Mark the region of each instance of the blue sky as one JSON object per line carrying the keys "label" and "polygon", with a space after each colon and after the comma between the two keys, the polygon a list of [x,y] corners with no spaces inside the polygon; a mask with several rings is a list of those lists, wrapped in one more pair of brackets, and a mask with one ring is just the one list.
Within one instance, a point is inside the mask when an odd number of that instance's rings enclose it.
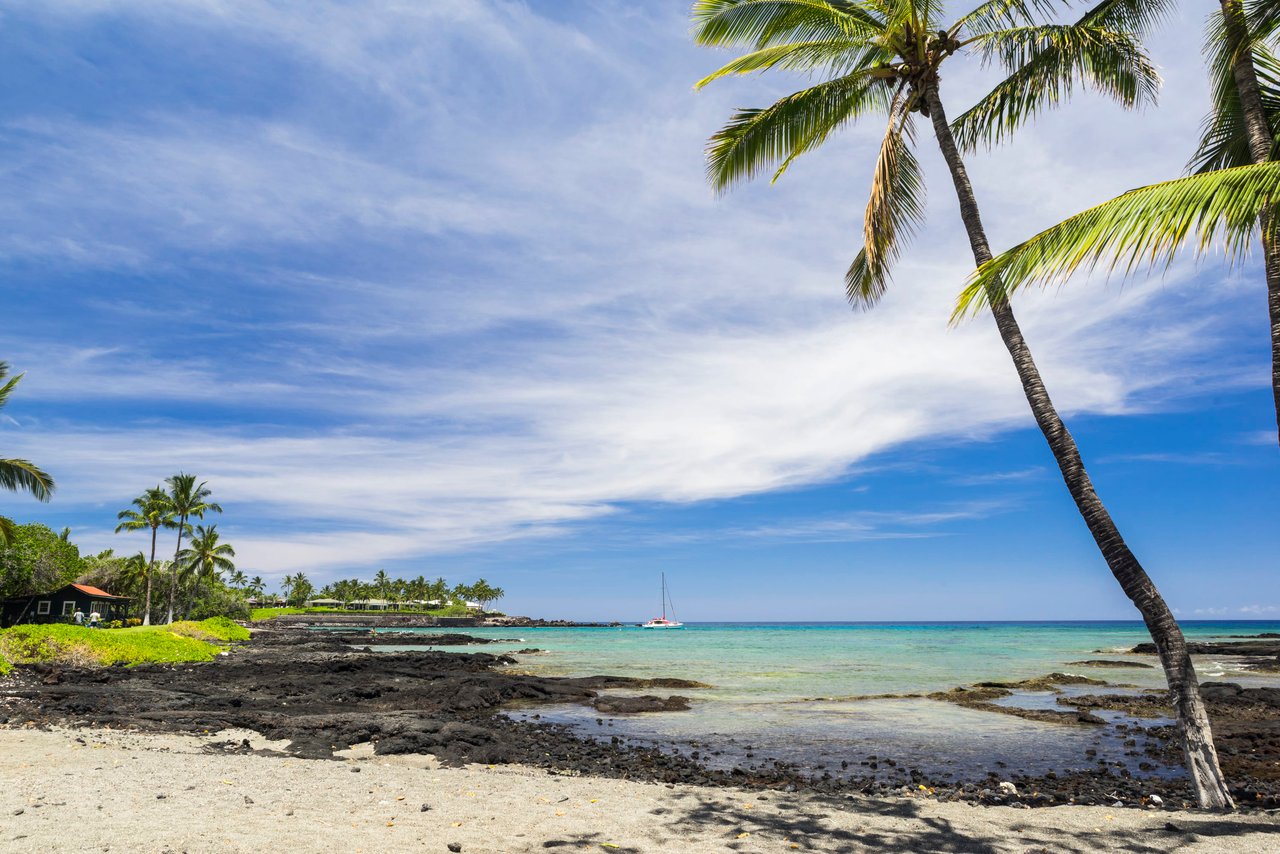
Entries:
{"label": "blue sky", "polygon": [[[0,259],[9,318],[3,356],[27,376],[0,426],[5,455],[36,459],[60,481],[52,504],[0,495],[0,513],[72,528],[83,550],[141,548],[142,540],[110,533],[117,509],[179,468],[205,477],[227,511],[218,524],[251,575],[304,571],[316,581],[387,571],[468,581],[480,575],[506,588],[509,611],[549,616],[641,618],[653,611],[658,570],[667,570],[683,619],[1128,618],[1132,615],[1071,506],[989,320],[947,329],[949,308],[970,267],[953,196],[935,149],[921,145],[931,192],[928,224],[899,268],[893,293],[872,313],[849,311],[840,279],[856,248],[879,128],[872,121],[800,161],[776,187],[760,182],[716,199],[703,182],[702,144],[736,106],[759,106],[803,83],[778,74],[692,91],[692,83],[728,56],[693,47],[681,2],[379,3],[47,0],[8,4],[0,17]],[[1230,273],[1213,259],[1123,286],[1096,281],[1019,297],[1016,307],[1041,366],[1126,537],[1184,618],[1280,616],[1276,568],[1279,462],[1269,407],[1263,285],[1256,262]],[[1116,192],[1180,173],[1206,105],[1196,8],[1173,20],[1150,46],[1166,82],[1160,107],[1132,114],[1085,95],[970,166],[993,244],[1002,247]],[[956,113],[991,85],[992,74],[969,62],[944,78],[944,99]]]}

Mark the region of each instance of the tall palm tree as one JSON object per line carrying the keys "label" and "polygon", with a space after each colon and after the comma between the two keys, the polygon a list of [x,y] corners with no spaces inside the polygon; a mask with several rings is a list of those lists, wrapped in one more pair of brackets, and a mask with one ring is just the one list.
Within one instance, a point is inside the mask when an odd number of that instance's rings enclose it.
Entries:
{"label": "tall palm tree", "polygon": [[[946,25],[935,0],[697,0],[693,10],[695,39],[706,46],[747,47],[750,51],[701,81],[699,87],[725,76],[779,68],[827,75],[822,82],[783,98],[766,109],[740,110],[708,143],[708,175],[718,191],[780,163],[774,180],[800,155],[819,146],[836,130],[875,111],[889,114],[864,220],[864,244],[845,276],[850,301],[869,308],[883,295],[901,246],[923,217],[923,183],[913,152],[915,113],[928,119],[949,170],[975,262],[980,265],[992,257],[957,139],[967,145],[997,142],[1041,110],[1058,103],[1078,85],[1088,85],[1130,106],[1154,98],[1159,77],[1131,34],[1151,24],[1162,4],[1135,0],[1107,0],[1070,25],[1043,23],[1044,2],[1033,7],[1021,0],[989,0]],[[1174,704],[1187,765],[1202,806],[1225,806],[1232,802],[1220,770],[1196,676],[1179,627],[1152,582],[1126,544],[1093,487],[1074,440],[1053,405],[1009,302],[997,295],[988,301],[999,333],[1010,354],[1034,416],[1053,453],[1069,491],[1114,576],[1141,613],[1160,652]],[[957,53],[1003,64],[1009,75],[951,128],[940,95],[940,67]]]}
{"label": "tall palm tree", "polygon": [[265,580],[260,576],[254,576],[248,583],[247,588],[248,592],[253,596],[260,599],[263,595],[265,591]]}
{"label": "tall palm tree", "polygon": [[182,539],[185,533],[189,532],[188,518],[202,519],[207,512],[222,513],[222,509],[218,504],[207,501],[211,494],[206,481],[196,483],[196,476],[181,472],[166,479],[169,489],[168,497],[171,504],[171,511],[177,518],[178,535],[174,561],[175,571],[171,577],[168,606],[167,623],[173,623],[174,610],[177,588],[177,567],[181,566]]}
{"label": "tall palm tree", "polygon": [[[1211,70],[1215,78],[1215,115],[1210,117],[1209,128],[1231,124],[1237,132],[1233,136],[1247,140],[1247,160],[1236,146],[1237,155],[1222,165],[1260,164],[1274,159],[1276,134],[1280,127],[1276,120],[1280,102],[1280,68],[1261,40],[1273,34],[1280,25],[1280,14],[1274,0],[1251,0],[1248,17],[1243,0],[1220,0],[1221,16],[1211,25],[1209,50]],[[1276,229],[1275,212],[1270,208],[1262,210],[1259,221],[1267,288],[1272,351],[1272,380],[1278,442],[1280,438],[1280,232]],[[1260,79],[1259,70],[1263,70],[1266,87]]]}
{"label": "tall palm tree", "polygon": [[[51,498],[55,485],[53,478],[33,463],[24,459],[0,459],[0,488],[10,491],[26,491],[38,500],[46,502]],[[10,370],[9,363],[0,360],[0,404],[0,409],[6,405],[10,396],[25,374],[19,374],[6,380]],[[0,517],[0,545],[8,544],[11,540],[14,531],[12,521],[5,517]]]}
{"label": "tall palm tree", "polygon": [[151,529],[151,546],[150,559],[147,564],[145,584],[146,589],[143,616],[143,625],[150,625],[151,585],[151,570],[156,561],[157,536],[159,527],[170,529],[177,526],[169,496],[158,484],[134,499],[132,503],[136,509],[128,509],[118,512],[117,517],[119,524],[115,527],[115,532]]}
{"label": "tall palm tree", "polygon": [[204,580],[211,582],[218,580],[224,572],[235,572],[235,564],[231,559],[236,555],[232,545],[218,542],[220,538],[216,524],[208,526],[199,525],[195,527],[189,548],[182,551],[179,555],[185,570],[192,576],[196,595],[198,594],[200,582]]}

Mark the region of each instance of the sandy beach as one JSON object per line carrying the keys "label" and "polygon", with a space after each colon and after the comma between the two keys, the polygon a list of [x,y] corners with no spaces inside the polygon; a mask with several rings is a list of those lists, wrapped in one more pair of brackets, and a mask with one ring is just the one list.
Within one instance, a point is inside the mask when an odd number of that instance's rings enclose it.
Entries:
{"label": "sandy beach", "polygon": [[281,748],[243,730],[196,736],[89,729],[0,729],[0,814],[4,817],[0,848],[13,852],[74,851],[459,851],[468,852],[581,851],[651,852],[900,851],[1007,852],[1116,850],[1271,852],[1280,847],[1280,823],[1273,814],[1230,815],[1093,807],[1063,807],[1033,810],[974,806],[912,798],[825,797],[809,793],[773,793],[561,776],[521,766],[444,768],[427,756],[374,756],[367,746],[341,752],[333,762],[225,752],[224,744],[248,738],[253,749]]}

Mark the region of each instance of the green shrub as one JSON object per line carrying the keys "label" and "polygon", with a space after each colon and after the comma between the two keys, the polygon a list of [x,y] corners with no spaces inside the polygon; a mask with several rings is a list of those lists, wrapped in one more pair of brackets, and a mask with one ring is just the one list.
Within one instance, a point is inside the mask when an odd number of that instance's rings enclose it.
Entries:
{"label": "green shrub", "polygon": [[218,585],[203,588],[198,598],[187,613],[188,619],[197,620],[221,616],[237,620],[249,620],[251,611],[248,604],[241,592]]}

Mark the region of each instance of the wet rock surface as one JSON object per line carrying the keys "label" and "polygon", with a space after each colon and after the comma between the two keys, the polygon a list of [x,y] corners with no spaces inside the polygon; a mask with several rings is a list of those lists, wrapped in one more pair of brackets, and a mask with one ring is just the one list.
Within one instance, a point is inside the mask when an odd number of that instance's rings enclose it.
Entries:
{"label": "wet rock surface", "polygon": [[1068,662],[1069,666],[1075,666],[1097,668],[1118,668],[1141,669],[1153,669],[1154,665],[1136,661],[1123,661],[1095,659]]}
{"label": "wet rock surface", "polygon": [[[1155,794],[1167,809],[1191,804],[1191,791],[1181,779],[1139,778],[1103,763],[1094,769],[1030,776],[999,766],[984,779],[933,779],[888,757],[834,757],[840,773],[801,768],[761,757],[745,767],[709,768],[708,756],[687,744],[642,745],[614,736],[601,724],[598,737],[587,737],[569,727],[513,718],[497,712],[515,706],[531,712],[543,703],[595,706],[603,714],[627,714],[626,708],[667,711],[688,700],[678,695],[640,697],[599,692],[699,688],[699,683],[675,679],[635,680],[601,675],[581,678],[536,677],[500,668],[515,661],[506,655],[434,651],[365,652],[328,633],[259,629],[253,641],[210,663],[88,669],[62,668],[52,683],[53,667],[24,667],[0,686],[0,725],[106,726],[203,734],[241,727],[287,743],[286,754],[325,760],[354,745],[371,744],[376,754],[426,753],[449,763],[522,763],[558,774],[607,776],[675,783],[886,794],[901,792],[949,800],[1034,806],[1075,803],[1152,807]],[[1205,683],[1205,693],[1225,769],[1241,804],[1280,807],[1280,690],[1245,688],[1227,683]],[[1168,715],[1164,694],[1060,696],[1061,716],[1100,729],[1109,725],[1097,713],[1118,709]],[[1153,761],[1178,763],[1173,727],[1159,723],[1150,727],[1120,725]],[[1081,685],[1099,682],[1057,673],[1045,679],[971,686],[972,700],[981,705],[1015,690],[1053,690],[1054,679],[1071,678]],[[244,741],[224,741],[208,749],[239,753],[256,752]]]}
{"label": "wet rock surface", "polygon": [[678,695],[674,695],[664,698],[652,695],[634,697],[600,696],[595,698],[592,704],[598,711],[611,714],[632,714],[648,712],[687,711],[690,707],[689,698]]}
{"label": "wet rock surface", "polygon": [[548,620],[523,616],[501,616],[484,619],[483,626],[488,627],[566,628],[618,628],[625,624],[618,622],[580,622],[565,620]]}
{"label": "wet rock surface", "polygon": [[[1194,655],[1270,656],[1280,656],[1280,640],[1260,636],[1252,639],[1217,642],[1187,642],[1188,652]],[[1133,654],[1156,654],[1155,643],[1146,642],[1137,645],[1130,650]]]}
{"label": "wet rock surface", "polygon": [[487,638],[458,633],[426,634],[415,632],[400,632],[393,630],[386,630],[375,632],[363,631],[329,630],[325,635],[355,646],[443,646],[484,645],[494,643],[504,643],[521,642],[520,638]]}
{"label": "wet rock surface", "polygon": [[[1213,656],[1221,657],[1226,656],[1237,658],[1243,667],[1261,673],[1280,673],[1280,639],[1275,638],[1274,633],[1265,633],[1239,640],[1202,642],[1187,642],[1187,648],[1192,655]],[[1141,643],[1131,649],[1132,653],[1153,655],[1157,652],[1154,643]]]}

